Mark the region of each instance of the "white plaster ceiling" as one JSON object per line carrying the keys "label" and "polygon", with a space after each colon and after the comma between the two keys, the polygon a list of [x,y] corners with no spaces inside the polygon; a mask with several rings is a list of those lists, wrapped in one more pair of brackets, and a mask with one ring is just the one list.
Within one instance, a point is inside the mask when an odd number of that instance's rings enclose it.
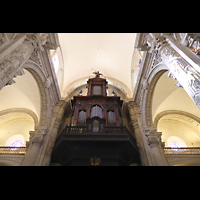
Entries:
{"label": "white plaster ceiling", "polygon": [[64,80],[63,89],[67,88],[71,84],[86,77],[93,76],[94,70],[100,71],[109,81],[109,78],[115,80],[120,86],[120,82],[123,88],[127,88],[127,93],[132,93],[131,78],[131,67],[132,57],[134,50],[134,46],[136,35],[136,33],[58,33],[61,50],[63,55],[64,67]]}

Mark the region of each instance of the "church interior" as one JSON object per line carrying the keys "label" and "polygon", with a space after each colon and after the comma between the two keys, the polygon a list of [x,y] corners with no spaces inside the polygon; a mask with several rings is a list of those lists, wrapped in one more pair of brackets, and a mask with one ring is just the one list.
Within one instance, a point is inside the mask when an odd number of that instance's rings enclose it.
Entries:
{"label": "church interior", "polygon": [[200,33],[195,33],[0,33],[0,166],[200,166]]}

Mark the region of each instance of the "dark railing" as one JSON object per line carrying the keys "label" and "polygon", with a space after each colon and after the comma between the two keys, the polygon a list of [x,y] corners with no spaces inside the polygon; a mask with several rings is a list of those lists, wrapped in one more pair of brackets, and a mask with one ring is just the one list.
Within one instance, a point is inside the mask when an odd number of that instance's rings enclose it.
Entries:
{"label": "dark railing", "polygon": [[85,126],[66,126],[63,132],[63,134],[83,134],[87,133],[87,127]]}
{"label": "dark railing", "polygon": [[62,134],[62,135],[65,134],[63,135],[70,134],[81,134],[88,135],[96,133],[99,134],[128,134],[128,132],[126,128],[127,127],[116,127],[108,126],[104,128],[106,129],[103,129],[103,131],[96,132],[88,131],[86,126],[66,126]]}
{"label": "dark railing", "polygon": [[137,147],[136,142],[134,137],[130,134],[126,127],[120,127],[106,126],[102,131],[96,132],[88,131],[87,126],[66,126],[62,133],[58,136],[57,141],[60,141],[63,136],[70,136],[70,137],[74,135],[75,136],[80,136],[82,135],[89,136],[93,135],[98,136],[109,137],[107,136],[114,137],[116,140],[116,137],[125,138],[129,138],[133,146],[134,145],[136,149]]}
{"label": "dark railing", "polygon": [[128,132],[126,128],[127,127],[111,127],[107,126],[106,128],[105,126],[105,133],[112,134],[128,134]]}
{"label": "dark railing", "polygon": [[2,146],[4,147],[0,147],[0,154],[7,154],[11,155],[12,154],[17,155],[15,154],[19,155],[23,155],[26,154],[26,147],[8,147]]}

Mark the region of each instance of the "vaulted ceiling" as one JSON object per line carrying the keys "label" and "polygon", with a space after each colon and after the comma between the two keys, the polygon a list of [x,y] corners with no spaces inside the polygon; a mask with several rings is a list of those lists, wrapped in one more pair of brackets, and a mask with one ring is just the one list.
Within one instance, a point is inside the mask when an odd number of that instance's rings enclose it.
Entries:
{"label": "vaulted ceiling", "polygon": [[136,35],[136,33],[58,33],[64,64],[64,81],[63,88],[67,88],[70,84],[72,87],[72,85],[93,75],[94,70],[99,71],[109,80],[116,83],[125,89],[127,93],[131,95],[132,91],[131,82],[131,71],[132,57],[134,50],[134,46]]}

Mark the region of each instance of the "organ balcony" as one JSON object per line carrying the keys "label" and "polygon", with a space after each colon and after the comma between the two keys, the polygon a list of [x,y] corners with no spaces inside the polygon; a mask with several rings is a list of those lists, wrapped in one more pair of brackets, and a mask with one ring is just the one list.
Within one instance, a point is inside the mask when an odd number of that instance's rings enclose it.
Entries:
{"label": "organ balcony", "polygon": [[87,82],[88,91],[86,96],[82,96],[82,89],[71,101],[72,109],[70,126],[66,126],[62,132],[58,137],[52,153],[52,163],[58,163],[61,165],[90,165],[94,166],[101,165],[128,165],[133,164],[140,165],[139,152],[134,138],[122,124],[121,111],[123,101],[116,95],[114,91],[112,96],[107,96],[106,90],[107,88],[107,83],[106,79],[100,77],[101,73],[95,72],[96,78],[90,78]]}
{"label": "organ balcony", "polygon": [[[101,126],[101,121],[98,127],[91,126],[66,126],[63,131],[57,139],[56,144],[54,147],[52,155],[52,163],[60,163],[61,165],[90,166],[90,159],[95,158],[101,159],[100,166],[108,166],[110,165],[115,166],[127,166],[133,164],[139,165],[140,161],[139,154],[135,139],[133,137],[125,127],[103,126],[105,125]],[[97,116],[94,120],[101,120]]]}

